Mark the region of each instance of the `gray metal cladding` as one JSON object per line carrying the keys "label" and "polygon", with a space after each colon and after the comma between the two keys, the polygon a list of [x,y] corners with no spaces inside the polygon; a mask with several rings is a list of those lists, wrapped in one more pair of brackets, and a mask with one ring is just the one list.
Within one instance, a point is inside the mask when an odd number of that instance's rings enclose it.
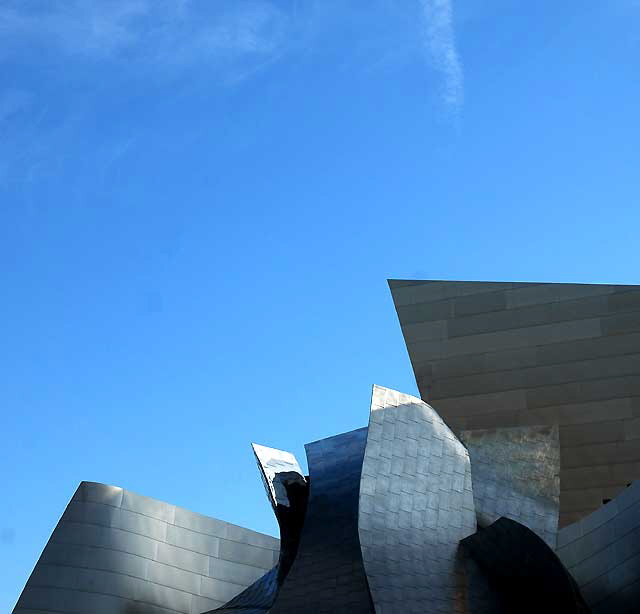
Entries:
{"label": "gray metal cladding", "polygon": [[218,614],[264,614],[269,611],[275,601],[279,587],[277,582],[278,572],[278,566],[276,566],[238,595],[222,606],[204,614],[213,614],[214,611]]}
{"label": "gray metal cladding", "polygon": [[626,484],[638,478],[640,463],[640,286],[539,283],[505,283],[419,280],[411,281],[389,280],[390,287],[422,400],[433,404],[454,431],[558,423],[562,458],[559,526],[565,526],[589,514],[624,489]]}
{"label": "gray metal cladding", "polygon": [[560,484],[560,451],[557,425],[461,431],[460,436],[470,455],[476,517],[480,526],[486,527],[502,516],[517,521],[537,533],[551,548],[555,548],[558,524]]}
{"label": "gray metal cladding", "polygon": [[311,443],[305,446],[308,460],[310,489],[307,511],[297,556],[279,592],[272,614],[299,614],[306,611],[316,614],[370,614],[374,612],[363,565],[358,532],[358,506],[362,465],[368,429],[364,428]]}
{"label": "gray metal cladding", "polygon": [[196,614],[223,604],[261,576],[275,564],[279,549],[277,539],[112,486],[83,481],[71,500],[38,561],[14,609],[14,614],[31,614],[36,611],[69,614]]}
{"label": "gray metal cladding", "polygon": [[465,612],[465,582],[458,551],[459,541],[476,531],[476,527],[469,458],[467,451],[434,410],[420,399],[374,385],[369,426],[360,487],[359,530],[363,559],[376,612],[380,614],[425,614],[433,612]]}
{"label": "gray metal cladding", "polygon": [[554,552],[537,534],[516,521],[503,517],[469,537],[462,540],[461,544],[466,553],[477,563],[484,574],[492,591],[500,596],[500,607],[497,611],[502,613],[537,614],[549,610],[566,614],[588,614],[589,610],[576,584]]}
{"label": "gray metal cladding", "polygon": [[635,614],[639,611],[640,597],[640,479],[627,487],[615,498],[585,518],[559,531],[557,554],[579,585],[583,595],[594,614]]}
{"label": "gray metal cladding", "polygon": [[250,614],[265,613],[273,606],[280,588],[294,561],[299,547],[300,536],[306,513],[309,487],[297,461],[292,454],[278,449],[252,444],[267,496],[275,513],[280,529],[280,552],[277,565],[266,574],[227,603],[215,610],[220,614]]}

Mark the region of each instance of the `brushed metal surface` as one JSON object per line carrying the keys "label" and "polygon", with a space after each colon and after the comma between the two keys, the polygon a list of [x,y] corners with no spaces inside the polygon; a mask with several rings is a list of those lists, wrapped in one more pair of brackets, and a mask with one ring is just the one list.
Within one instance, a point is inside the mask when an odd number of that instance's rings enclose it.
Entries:
{"label": "brushed metal surface", "polygon": [[279,592],[272,614],[299,614],[306,611],[316,614],[373,614],[373,609],[363,565],[358,532],[358,508],[362,465],[368,429],[364,428],[307,444],[305,448],[308,460],[310,487],[308,506],[297,557]]}
{"label": "brushed metal surface", "polygon": [[62,614],[196,614],[224,603],[262,575],[275,564],[279,550],[278,539],[199,514],[116,487],[92,482],[82,482],[68,505],[27,582],[14,610],[13,614],[30,614],[35,611]]}
{"label": "brushed metal surface", "polygon": [[555,548],[559,513],[560,475],[560,451],[557,425],[493,429],[467,430],[460,431],[460,438],[467,448],[470,456],[474,500],[478,524],[482,527],[489,526],[501,517],[509,518],[524,525],[538,534],[551,548]]}
{"label": "brushed metal surface", "polygon": [[464,611],[466,602],[464,577],[458,550],[459,541],[476,530],[471,471],[467,450],[431,407],[418,398],[374,385],[371,406],[371,411],[360,488],[359,529],[363,560],[376,612],[394,614]]}
{"label": "brushed metal surface", "polygon": [[640,286],[629,285],[442,281],[416,280],[410,281],[388,280],[422,400],[433,405],[455,432],[472,429],[558,424],[562,458],[559,526],[565,526],[591,513],[624,489],[626,484],[639,478],[640,444]]}
{"label": "brushed metal surface", "polygon": [[585,518],[560,530],[558,537],[557,555],[574,577],[594,614],[629,614],[638,612],[640,601],[640,479],[626,488],[615,498]]}

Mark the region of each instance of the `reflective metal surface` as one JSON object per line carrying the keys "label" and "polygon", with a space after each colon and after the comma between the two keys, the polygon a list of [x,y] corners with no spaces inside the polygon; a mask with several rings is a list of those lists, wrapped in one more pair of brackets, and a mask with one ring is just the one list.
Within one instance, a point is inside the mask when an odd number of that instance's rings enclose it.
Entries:
{"label": "reflective metal surface", "polygon": [[281,537],[278,564],[270,571],[223,606],[215,610],[220,614],[234,613],[239,614],[255,614],[268,611],[274,604],[280,588],[294,561],[299,547],[300,536],[306,513],[309,487],[307,480],[303,475],[295,457],[288,452],[255,444],[252,444],[265,489],[279,524]]}
{"label": "reflective metal surface", "polygon": [[306,484],[303,473],[294,455],[288,452],[253,443],[252,447],[257,460],[264,486],[270,501],[274,509],[279,505],[288,507],[290,504],[285,485],[290,481]]}
{"label": "reflective metal surface", "polygon": [[[495,614],[554,612],[612,614],[636,612],[640,597],[640,481],[594,513],[557,533],[560,455],[556,426],[463,430],[464,446],[431,406],[417,398],[374,385],[368,427],[306,444],[310,476],[305,478],[293,454],[263,446],[253,446],[268,498],[280,526],[280,540],[107,485],[83,482],[56,527],[13,613],[18,614],[197,614],[207,611],[222,614],[426,614],[434,613]],[[557,555],[551,550],[558,536]]]}
{"label": "reflective metal surface", "polygon": [[582,520],[564,528],[559,532],[557,554],[576,580],[585,599],[595,614],[634,614],[640,611],[640,479],[626,488],[614,499]]}
{"label": "reflective metal surface", "polygon": [[377,612],[402,614],[463,611],[466,603],[464,577],[460,559],[457,555],[459,540],[475,532],[476,526],[468,452],[434,410],[420,399],[374,385],[369,426],[360,489],[359,530],[364,563],[372,596]]}
{"label": "reflective metal surface", "polygon": [[580,593],[578,587],[551,548],[535,533],[523,525],[511,519],[501,518],[489,526],[462,540],[461,544],[486,575],[490,589],[500,597],[501,612],[517,612],[523,614],[539,614],[546,611],[568,614],[587,614],[589,610]]}
{"label": "reflective metal surface", "polygon": [[368,429],[364,428],[311,443],[305,446],[308,460],[310,487],[308,506],[297,556],[282,586],[271,612],[275,614],[299,614],[304,611],[319,614],[370,614],[374,612],[363,566],[358,531],[358,508],[361,472]]}
{"label": "reflective metal surface", "polygon": [[640,475],[640,440],[638,434],[638,400],[640,393],[640,286],[621,285],[550,283],[506,283],[466,281],[388,280],[421,398],[434,406],[453,431],[559,423],[562,455],[560,526],[566,526],[601,507],[603,499],[612,499]]}
{"label": "reflective metal surface", "polygon": [[279,549],[277,539],[112,486],[83,481],[71,500],[36,565],[14,610],[14,614],[26,614],[54,612],[58,614],[196,614],[223,604],[261,576],[275,564]]}
{"label": "reflective metal surface", "polygon": [[263,614],[269,611],[275,601],[279,587],[277,579],[279,566],[277,565],[241,593],[222,606],[205,614],[242,614]]}
{"label": "reflective metal surface", "polygon": [[460,431],[460,437],[469,451],[473,484],[473,493],[478,523],[481,527],[486,527],[501,517],[511,518],[535,531],[551,548],[555,548],[559,511],[560,477],[560,451],[557,425],[492,429]]}

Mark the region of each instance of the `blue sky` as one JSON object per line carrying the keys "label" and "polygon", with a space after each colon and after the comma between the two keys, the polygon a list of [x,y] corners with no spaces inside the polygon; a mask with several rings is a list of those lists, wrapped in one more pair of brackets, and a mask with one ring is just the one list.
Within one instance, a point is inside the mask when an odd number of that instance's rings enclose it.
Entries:
{"label": "blue sky", "polygon": [[414,278],[638,283],[640,50],[640,2],[632,0],[540,2],[449,0],[294,1],[4,0],[0,2],[0,276],[0,368],[1,412],[0,611],[10,610],[70,496],[81,479],[114,484],[261,531],[278,533],[248,444],[252,441],[293,451],[304,463],[303,443],[365,425],[373,382],[411,393],[417,392],[385,279]]}

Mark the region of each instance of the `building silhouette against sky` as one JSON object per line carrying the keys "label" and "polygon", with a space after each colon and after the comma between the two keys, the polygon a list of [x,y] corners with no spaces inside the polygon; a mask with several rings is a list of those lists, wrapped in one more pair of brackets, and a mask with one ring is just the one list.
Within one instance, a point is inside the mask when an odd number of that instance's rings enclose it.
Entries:
{"label": "building silhouette against sky", "polygon": [[640,600],[640,366],[640,286],[390,280],[390,286],[421,398],[374,385],[367,426],[305,445],[310,475],[304,475],[293,454],[261,445],[253,446],[268,500],[278,520],[281,540],[111,486],[82,481],[36,564],[13,614],[57,613],[62,614],[197,614],[216,611],[222,614],[356,613],[439,613],[500,614],[538,611],[636,613]]}

